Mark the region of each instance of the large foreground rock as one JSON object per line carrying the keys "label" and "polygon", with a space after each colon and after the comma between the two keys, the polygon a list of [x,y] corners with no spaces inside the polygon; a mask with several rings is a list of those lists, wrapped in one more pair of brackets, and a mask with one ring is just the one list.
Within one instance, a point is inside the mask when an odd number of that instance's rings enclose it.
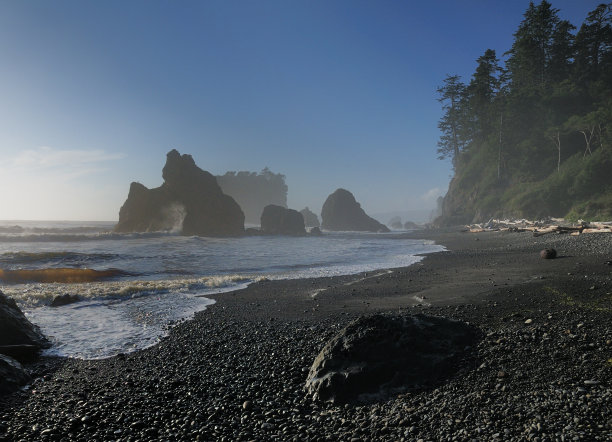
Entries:
{"label": "large foreground rock", "polygon": [[290,209],[275,205],[269,205],[265,207],[261,216],[261,231],[266,234],[293,235],[305,235],[306,233],[302,214],[296,210]]}
{"label": "large foreground rock", "polygon": [[50,343],[43,335],[37,326],[33,325],[25,316],[16,304],[14,300],[0,292],[0,353],[9,355],[22,361],[30,359],[37,354],[40,349],[49,347]]}
{"label": "large foreground rock", "polygon": [[368,216],[355,199],[351,192],[344,189],[338,189],[328,197],[323,205],[321,213],[323,229],[334,231],[359,231],[382,232],[389,232],[388,228],[374,219]]}
{"label": "large foreground rock", "polygon": [[164,183],[159,188],[149,189],[135,181],[131,184],[128,196],[119,213],[119,221],[115,228],[117,232],[177,231],[185,235],[214,236],[228,236],[239,235],[244,232],[244,215],[238,204],[229,196],[223,193],[214,176],[198,167],[190,155],[181,155],[176,149],[167,153],[167,160],[162,172]]}
{"label": "large foreground rock", "polygon": [[16,391],[18,389],[32,380],[28,372],[23,368],[19,362],[14,359],[4,355],[0,354],[0,396]]}
{"label": "large foreground rock", "polygon": [[383,398],[389,395],[433,384],[453,374],[458,368],[459,357],[467,347],[472,345],[478,336],[476,330],[462,322],[424,315],[406,316],[392,316],[374,315],[353,321],[326,344],[313,363],[306,382],[306,389],[314,399],[336,403]]}

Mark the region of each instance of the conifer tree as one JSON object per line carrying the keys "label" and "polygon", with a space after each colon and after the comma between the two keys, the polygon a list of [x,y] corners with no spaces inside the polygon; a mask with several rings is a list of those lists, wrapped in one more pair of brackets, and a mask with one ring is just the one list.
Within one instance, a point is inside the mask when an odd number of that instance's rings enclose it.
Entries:
{"label": "conifer tree", "polygon": [[444,81],[444,85],[436,89],[440,96],[438,100],[443,106],[444,114],[440,120],[438,126],[442,133],[438,145],[438,151],[439,159],[451,158],[453,167],[456,168],[460,153],[469,140],[466,128],[465,107],[466,91],[466,87],[460,80],[460,76],[456,75],[448,75]]}

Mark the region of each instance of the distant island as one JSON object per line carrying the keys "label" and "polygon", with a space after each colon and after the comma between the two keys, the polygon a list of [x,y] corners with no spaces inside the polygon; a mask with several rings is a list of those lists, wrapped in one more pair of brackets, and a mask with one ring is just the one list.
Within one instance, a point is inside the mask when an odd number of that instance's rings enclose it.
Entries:
{"label": "distant island", "polygon": [[260,218],[263,212],[264,207],[271,204],[287,208],[287,197],[288,187],[285,182],[285,176],[281,174],[272,173],[266,166],[260,173],[244,171],[235,172],[231,171],[216,177],[218,183],[224,193],[232,197],[240,206],[245,216],[245,223],[256,225],[260,223]]}
{"label": "distant island", "polygon": [[559,17],[558,11],[546,0],[537,5],[530,3],[514,36],[512,47],[504,55],[508,57],[502,66],[494,50],[488,49],[478,58],[476,70],[469,82],[464,83],[458,75],[448,75],[438,90],[444,113],[438,125],[442,133],[438,146],[439,159],[451,158],[454,173],[436,225],[448,225],[486,221],[491,218],[523,218],[564,217],[570,219],[600,220],[612,218],[612,17],[610,5],[601,4],[590,13],[574,34],[575,26]]}

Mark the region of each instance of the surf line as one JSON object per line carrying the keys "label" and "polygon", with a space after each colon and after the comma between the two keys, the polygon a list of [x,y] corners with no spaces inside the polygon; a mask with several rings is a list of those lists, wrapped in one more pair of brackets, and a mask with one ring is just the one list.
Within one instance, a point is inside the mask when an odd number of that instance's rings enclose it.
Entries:
{"label": "surf line", "polygon": [[[343,284],[343,286],[350,286],[372,278],[376,278],[382,276],[393,273],[393,271],[389,269],[388,269],[370,276],[365,276],[349,282]],[[318,289],[310,293],[311,298],[315,299],[320,294],[328,290],[330,288],[329,287]]]}

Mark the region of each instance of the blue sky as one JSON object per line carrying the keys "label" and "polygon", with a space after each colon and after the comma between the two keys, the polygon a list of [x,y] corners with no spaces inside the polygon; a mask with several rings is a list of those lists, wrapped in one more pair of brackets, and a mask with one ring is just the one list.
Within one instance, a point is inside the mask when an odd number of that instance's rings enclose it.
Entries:
{"label": "blue sky", "polygon": [[[173,148],[192,154],[198,165],[214,174],[240,170],[258,171],[266,167],[287,176],[289,206],[298,209],[308,206],[318,213],[326,197],[338,187],[350,189],[370,214],[432,209],[437,196],[445,193],[451,174],[450,163],[436,159],[437,125],[441,112],[435,91],[447,74],[459,74],[467,81],[476,67],[475,61],[488,47],[496,50],[499,57],[508,50],[529,1],[475,0],[426,2],[377,0],[325,1],[15,1],[0,2],[0,188],[3,194],[0,219],[116,220],[132,180],[150,187],[159,187],[166,153]],[[551,1],[563,17],[578,26],[600,1]]]}

